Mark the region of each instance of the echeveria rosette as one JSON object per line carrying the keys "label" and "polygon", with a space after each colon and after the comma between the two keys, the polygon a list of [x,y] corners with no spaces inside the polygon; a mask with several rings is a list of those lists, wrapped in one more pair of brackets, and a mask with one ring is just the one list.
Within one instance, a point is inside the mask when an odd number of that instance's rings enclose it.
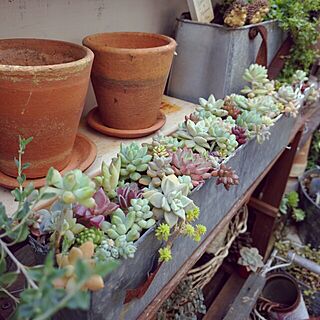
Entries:
{"label": "echeveria rosette", "polygon": [[277,93],[275,97],[281,106],[281,112],[290,114],[294,117],[296,117],[298,113],[299,102],[298,99],[298,93],[299,89],[295,90],[289,85],[285,85],[281,86]]}
{"label": "echeveria rosette", "polygon": [[119,155],[117,158],[113,158],[109,166],[103,161],[102,163],[101,170],[101,175],[94,178],[99,187],[100,185],[106,193],[109,198],[112,199],[116,197],[116,190],[118,186],[119,182],[121,166],[121,159]]}
{"label": "echeveria rosette", "polygon": [[177,138],[184,141],[186,147],[192,149],[201,154],[207,152],[205,151],[210,150],[210,143],[213,139],[208,132],[208,127],[203,119],[195,124],[192,120],[187,120],[186,123],[180,124],[178,130],[173,134]]}
{"label": "echeveria rosette", "polygon": [[76,205],[74,208],[74,212],[78,218],[82,219],[89,222],[92,225],[98,228],[100,228],[103,221],[105,221],[105,216],[109,215],[116,210],[119,206],[111,201],[106,195],[103,189],[99,188],[97,192],[93,195],[96,205],[92,208],[88,208],[82,205]]}
{"label": "echeveria rosette", "polygon": [[188,197],[189,188],[187,185],[180,183],[179,179],[174,175],[170,175],[163,178],[161,185],[161,191],[155,190],[148,190],[143,193],[144,198],[148,199],[153,208],[154,215],[159,218],[164,217],[165,220],[170,227],[171,228],[178,223],[179,218],[184,221],[186,218],[186,212],[190,210],[194,210],[196,206],[193,201]]}
{"label": "echeveria rosette", "polygon": [[210,171],[212,171],[212,163],[204,158],[202,155],[193,153],[193,151],[187,148],[182,149],[178,149],[176,152],[172,153],[172,160],[171,164],[175,175],[178,176],[190,176],[191,180],[193,186],[196,187],[203,184],[205,180],[211,177]]}
{"label": "echeveria rosette", "polygon": [[238,264],[239,264],[245,267],[248,271],[252,271],[255,272],[260,268],[264,266],[263,262],[263,258],[259,253],[258,249],[253,247],[254,248],[242,247],[240,250],[240,257],[238,260]]}
{"label": "echeveria rosette", "polygon": [[200,106],[196,108],[197,112],[195,114],[197,115],[199,112],[201,118],[212,115],[219,117],[224,117],[228,115],[228,110],[227,112],[224,108],[223,110],[224,105],[224,101],[220,99],[218,100],[215,99],[214,95],[211,94],[207,100],[203,98],[199,99]]}
{"label": "echeveria rosette", "polygon": [[131,205],[131,200],[136,199],[142,198],[142,190],[140,190],[137,183],[129,183],[121,187],[120,186],[117,190],[117,197],[120,208],[126,212]]}
{"label": "echeveria rosette", "polygon": [[121,236],[125,236],[128,242],[133,241],[139,239],[140,235],[138,228],[135,224],[135,218],[136,220],[135,212],[129,212],[126,215],[119,207],[111,216],[111,222],[106,221],[102,222],[101,228],[106,234],[110,238],[114,240]]}
{"label": "echeveria rosette", "polygon": [[134,142],[128,145],[121,144],[120,151],[119,155],[121,159],[121,165],[120,176],[122,180],[127,180],[138,181],[141,177],[141,173],[147,171],[148,165],[152,158],[152,157],[148,152],[148,146],[142,146]]}
{"label": "echeveria rosette", "polygon": [[91,208],[95,206],[95,201],[93,197],[96,190],[95,184],[89,177],[82,173],[82,171],[78,169],[73,170],[68,172],[62,177],[60,173],[55,168],[50,168],[47,175],[46,180],[46,186],[41,189],[40,192],[43,198],[47,194],[54,195],[58,196],[61,201],[66,204],[73,204],[78,203],[88,208]]}

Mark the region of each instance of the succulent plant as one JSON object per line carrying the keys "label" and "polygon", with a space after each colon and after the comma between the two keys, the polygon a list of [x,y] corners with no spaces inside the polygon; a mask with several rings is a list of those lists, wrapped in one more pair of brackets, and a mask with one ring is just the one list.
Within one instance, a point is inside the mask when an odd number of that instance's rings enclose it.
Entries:
{"label": "succulent plant", "polygon": [[120,206],[120,208],[126,212],[130,206],[131,204],[132,199],[135,199],[142,198],[142,192],[139,188],[137,183],[128,183],[123,186],[124,187],[119,187],[117,190],[117,194],[118,202]]}
{"label": "succulent plant", "polygon": [[119,207],[111,216],[111,222],[104,221],[101,226],[101,229],[106,233],[108,237],[114,240],[121,236],[125,236],[127,241],[130,242],[138,239],[140,235],[138,230],[137,225],[134,225],[135,221],[135,212],[130,212],[126,215]]}
{"label": "succulent plant", "polygon": [[199,154],[195,154],[191,149],[185,148],[183,149],[179,149],[174,153],[172,155],[172,163],[171,161],[173,171],[176,176],[190,176],[193,186],[196,187],[204,183],[205,180],[211,177],[212,165],[209,161]]}
{"label": "succulent plant", "polygon": [[226,190],[229,190],[231,185],[238,185],[239,183],[239,178],[235,173],[235,172],[231,167],[227,167],[225,164],[221,164],[219,169],[213,171],[212,176],[217,177],[217,180],[216,185],[223,184]]}
{"label": "succulent plant", "polygon": [[68,172],[62,177],[60,173],[55,168],[50,168],[47,175],[46,180],[46,186],[41,189],[40,192],[43,196],[46,194],[55,195],[59,197],[63,203],[67,204],[71,204],[78,203],[87,207],[91,208],[95,206],[95,201],[93,197],[92,197],[95,192],[95,183],[87,176],[80,171],[82,170],[76,169]]}
{"label": "succulent plant", "polygon": [[255,272],[260,268],[264,266],[263,262],[263,258],[259,253],[258,249],[253,247],[251,248],[246,247],[242,247],[240,250],[240,257],[238,260],[238,264],[239,264],[246,267],[247,271],[251,271]]}
{"label": "succulent plant", "polygon": [[292,83],[294,84],[298,83],[296,84],[301,84],[305,82],[306,81],[308,81],[307,73],[305,71],[301,70],[296,70],[292,77]]}
{"label": "succulent plant", "polygon": [[224,24],[227,26],[234,28],[240,27],[244,25],[246,21],[247,17],[247,2],[243,0],[236,0],[231,2],[231,3],[227,9],[224,14]]}
{"label": "succulent plant", "polygon": [[152,152],[151,152],[153,156],[164,157],[168,157],[169,155],[169,153],[166,147],[162,145],[158,146],[153,147]]}
{"label": "succulent plant", "polygon": [[235,121],[239,115],[240,115],[241,111],[230,98],[231,97],[226,97],[224,101],[224,104],[223,109],[227,111],[229,116],[231,116]]}
{"label": "succulent plant", "polygon": [[245,71],[243,77],[244,80],[252,84],[265,84],[269,82],[267,71],[267,69],[263,66],[256,64],[251,64]]}
{"label": "succulent plant", "polygon": [[109,198],[112,199],[117,196],[116,195],[116,189],[119,183],[121,164],[121,159],[119,155],[117,158],[113,158],[109,166],[103,161],[102,163],[101,170],[101,175],[94,178],[99,187],[100,185],[106,193]]}
{"label": "succulent plant", "polygon": [[202,290],[198,288],[193,288],[193,282],[191,277],[187,277],[180,283],[171,295],[163,304],[160,308],[157,314],[157,320],[195,320],[199,318],[197,314],[206,314],[206,306],[204,303],[204,296]]}
{"label": "succulent plant", "polygon": [[[76,276],[77,273],[76,266],[77,261],[80,259],[86,264],[88,268],[92,268],[93,262],[92,257],[94,253],[94,244],[90,241],[83,243],[79,248],[73,247],[68,254],[57,254],[56,257],[57,263],[59,267],[66,270],[66,271],[63,277],[54,280],[54,286],[58,288],[72,288],[76,285],[77,281]],[[93,275],[86,281],[82,288],[83,290],[87,289],[93,291],[101,290],[104,286],[104,282],[101,276],[97,275]]]}
{"label": "succulent plant", "polygon": [[206,113],[214,115],[218,117],[224,117],[228,115],[228,112],[223,108],[224,106],[224,101],[220,99],[218,100],[215,99],[214,95],[211,94],[207,100],[203,98],[199,99],[200,106],[196,108],[197,111],[201,113],[201,112],[205,111],[205,115]]}
{"label": "succulent plant", "polygon": [[142,177],[139,181],[143,185],[147,186],[151,185],[153,187],[158,188],[161,184],[163,177],[174,173],[173,169],[172,169],[170,164],[172,159],[171,157],[160,157],[156,155],[154,155],[153,160],[148,165],[147,176]]}
{"label": "succulent plant", "polygon": [[199,114],[195,112],[191,113],[190,115],[186,115],[185,118],[185,122],[187,122],[189,120],[193,121],[195,123],[199,122],[202,119],[199,116]]}
{"label": "succulent plant", "polygon": [[189,119],[186,123],[179,125],[179,129],[174,133],[174,136],[177,137],[185,142],[185,146],[196,151],[201,154],[201,153],[205,152],[210,149],[210,143],[213,139],[208,133],[208,128],[206,125],[204,120],[202,120],[195,124],[195,123],[190,120]]}
{"label": "succulent plant", "polygon": [[133,181],[138,181],[141,177],[141,173],[147,171],[148,163],[152,160],[152,156],[148,154],[148,150],[147,146],[142,147],[142,146],[134,142],[128,145],[121,144],[120,151],[119,155],[121,159],[121,168],[120,173],[121,179],[125,180],[130,179]]}
{"label": "succulent plant", "polygon": [[134,221],[134,226],[133,224],[134,229],[139,231],[140,232],[144,229],[148,229],[155,225],[155,221],[153,218],[153,213],[150,208],[148,199],[132,199],[131,202],[131,206],[129,209],[129,213],[134,213],[135,218]]}
{"label": "succulent plant", "polygon": [[115,247],[115,243],[114,240],[110,239],[106,239],[101,242],[101,244],[96,248],[95,253],[95,260],[98,261],[106,261],[110,260],[119,259],[120,257],[119,250]]}
{"label": "succulent plant", "polygon": [[102,223],[105,219],[105,216],[109,215],[119,207],[118,205],[110,201],[110,200],[106,195],[102,188],[99,188],[97,192],[92,196],[95,201],[96,205],[92,208],[88,208],[82,205],[75,205],[74,210],[75,214],[81,219],[88,222],[95,227],[100,228]]}
{"label": "succulent plant", "polygon": [[60,202],[55,202],[49,210],[44,209],[37,211],[39,218],[39,224],[38,229],[40,235],[51,234],[50,240],[53,244],[58,230],[62,239],[62,251],[64,252],[68,250],[70,246],[74,243],[76,235],[77,235],[85,229],[85,226],[79,223],[77,223],[77,219],[73,217],[73,212],[70,205],[66,207]]}
{"label": "succulent plant", "polygon": [[243,128],[239,126],[234,126],[236,127],[232,128],[232,132],[236,137],[236,139],[239,145],[245,144],[247,142],[247,138],[246,129]]}
{"label": "succulent plant", "polygon": [[186,220],[186,212],[190,210],[194,210],[196,207],[194,203],[191,199],[187,197],[189,189],[189,187],[185,184],[180,183],[179,179],[174,175],[170,175],[163,178],[161,185],[161,191],[155,190],[148,190],[144,192],[144,198],[148,199],[154,208],[153,207],[153,212],[156,217],[164,217],[170,228],[177,224],[179,219]]}
{"label": "succulent plant", "polygon": [[247,8],[248,10],[248,14],[247,18],[248,24],[254,24],[262,22],[270,10],[270,4],[268,0],[254,0],[249,3]]}
{"label": "succulent plant", "polygon": [[219,151],[220,155],[223,157],[225,157],[229,155],[233,152],[234,152],[238,145],[238,143],[234,134],[232,134],[231,129],[227,128],[221,123],[221,126],[218,126],[218,125],[210,127],[209,131],[210,135],[214,138],[212,146],[215,150]]}
{"label": "succulent plant", "polygon": [[276,95],[276,98],[279,103],[283,106],[281,111],[284,113],[289,113],[293,116],[295,117],[297,115],[298,111],[298,107],[299,105],[297,91],[293,91],[295,90],[291,86],[287,85],[283,85],[278,91]]}
{"label": "succulent plant", "polygon": [[104,232],[101,230],[97,228],[86,228],[78,234],[75,239],[75,244],[79,246],[83,244],[88,241],[92,241],[95,246],[100,245],[104,238]]}
{"label": "succulent plant", "polygon": [[167,151],[174,151],[184,146],[184,141],[180,141],[176,138],[172,136],[169,136],[158,135],[154,136],[151,144],[148,144],[144,143],[143,146],[147,146],[149,151],[153,154],[153,149],[156,147],[166,148]]}
{"label": "succulent plant", "polygon": [[236,94],[232,94],[232,95],[226,97],[225,100],[226,101],[231,104],[236,106],[238,108],[242,110],[247,110],[248,108],[248,98],[244,97],[246,96]]}
{"label": "succulent plant", "polygon": [[242,127],[247,129],[247,133],[249,138],[256,136],[259,143],[263,142],[266,138],[270,135],[269,128],[273,123],[273,122],[270,118],[263,116],[260,115],[260,114],[253,110],[252,111],[248,111],[244,110],[240,116],[238,117],[236,122],[238,126]]}
{"label": "succulent plant", "polygon": [[132,241],[129,241],[125,235],[121,235],[123,236],[119,236],[115,241],[115,247],[116,247],[118,251],[120,256],[126,259],[129,258],[133,258],[137,248],[133,243]]}
{"label": "succulent plant", "polygon": [[247,110],[250,111],[255,111],[261,115],[268,116],[266,117],[272,118],[276,117],[280,112],[278,105],[275,100],[272,96],[259,96],[252,99],[248,99],[248,106]]}

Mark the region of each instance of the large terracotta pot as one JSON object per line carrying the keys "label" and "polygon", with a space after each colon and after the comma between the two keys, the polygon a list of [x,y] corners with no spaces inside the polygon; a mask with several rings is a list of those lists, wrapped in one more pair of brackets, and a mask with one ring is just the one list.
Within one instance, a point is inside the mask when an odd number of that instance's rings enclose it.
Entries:
{"label": "large terracotta pot", "polygon": [[166,36],[155,34],[128,32],[124,33],[120,32],[114,33],[104,33],[87,36],[83,41],[83,44],[91,49],[95,55],[91,77],[93,86],[98,104],[100,114],[103,124],[111,128],[135,130],[136,129],[144,129],[150,127],[156,123],[159,112],[162,97],[176,46],[176,42],[172,39]]}
{"label": "large terracotta pot", "polygon": [[18,147],[18,136],[33,137],[33,141],[29,144],[23,158],[23,162],[31,162],[31,167],[25,171],[28,178],[33,178],[45,176],[48,169],[52,166],[59,170],[63,169],[69,162],[86,96],[93,58],[93,53],[85,47],[71,43],[53,40],[31,39],[5,39],[0,41],[0,170],[9,176],[15,176],[17,171],[13,159],[17,157]]}

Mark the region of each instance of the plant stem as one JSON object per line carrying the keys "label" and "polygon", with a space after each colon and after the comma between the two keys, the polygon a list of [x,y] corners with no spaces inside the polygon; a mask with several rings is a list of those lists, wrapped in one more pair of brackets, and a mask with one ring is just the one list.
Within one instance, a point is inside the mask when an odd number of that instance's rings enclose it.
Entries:
{"label": "plant stem", "polygon": [[6,244],[0,238],[0,244],[3,249],[14,263],[16,264],[17,268],[17,270],[23,274],[28,282],[32,288],[37,289],[38,289],[38,287],[35,283],[29,276],[27,271],[24,265],[20,263],[20,261],[16,259],[16,258],[8,248]]}
{"label": "plant stem", "polygon": [[33,319],[34,320],[46,320],[50,318],[52,316],[58,311],[66,305],[70,299],[72,299],[74,295],[78,293],[86,282],[88,280],[86,279],[77,284],[72,291],[71,291],[57,304],[52,308],[47,310],[45,313]]}
{"label": "plant stem", "polygon": [[4,287],[0,286],[0,291],[4,292],[7,296],[8,296],[17,304],[21,303],[20,302],[19,300],[6,289]]}

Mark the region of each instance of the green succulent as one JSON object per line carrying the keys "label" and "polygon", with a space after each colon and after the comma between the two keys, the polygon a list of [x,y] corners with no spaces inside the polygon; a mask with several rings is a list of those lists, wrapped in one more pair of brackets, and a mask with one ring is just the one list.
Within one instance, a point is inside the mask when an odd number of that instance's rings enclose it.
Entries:
{"label": "green succulent", "polygon": [[87,176],[80,171],[82,170],[76,169],[68,172],[62,177],[60,173],[55,168],[50,168],[47,175],[46,180],[46,186],[41,189],[40,192],[44,197],[46,193],[51,196],[54,195],[58,196],[61,201],[66,204],[71,204],[78,203],[87,207],[87,208],[91,208],[95,206],[95,202],[93,196],[96,190],[95,183]]}
{"label": "green succulent", "polygon": [[174,170],[172,169],[170,164],[172,159],[171,157],[160,157],[154,154],[153,161],[149,162],[147,172],[147,176],[142,177],[139,181],[142,184],[146,186],[150,185],[153,187],[158,188],[161,184],[163,177],[174,173]]}
{"label": "green succulent", "polygon": [[245,71],[243,77],[244,80],[250,83],[260,84],[264,84],[269,82],[268,78],[267,69],[263,66],[256,64],[251,64]]}
{"label": "green succulent", "polygon": [[135,222],[135,211],[128,212],[127,216],[119,207],[118,209],[113,212],[111,216],[111,222],[106,221],[102,222],[101,229],[106,233],[108,237],[114,240],[121,236],[125,236],[128,242],[136,240],[141,236],[138,230],[138,226]]}
{"label": "green succulent", "polygon": [[148,229],[155,225],[155,221],[153,218],[153,213],[150,208],[148,200],[139,198],[140,199],[132,199],[131,202],[131,207],[129,207],[128,211],[128,215],[129,213],[134,214],[135,218],[134,221],[133,228],[139,232],[140,232],[144,229]]}
{"label": "green succulent", "polygon": [[238,264],[245,266],[248,271],[251,271],[255,272],[260,268],[264,266],[263,262],[263,258],[259,253],[258,249],[254,248],[242,247],[240,250],[240,257],[238,260]]}
{"label": "green succulent", "polygon": [[209,131],[211,136],[214,137],[213,144],[214,150],[219,151],[222,155],[227,156],[234,152],[238,145],[238,143],[236,139],[236,136],[229,131],[228,131],[223,125],[219,126],[210,127]]}
{"label": "green succulent", "polygon": [[307,73],[305,71],[301,70],[296,70],[292,77],[292,83],[302,83],[306,81],[308,81]]}
{"label": "green succulent", "polygon": [[250,111],[255,111],[261,115],[262,115],[266,116],[270,118],[274,118],[281,113],[278,106],[274,98],[270,96],[259,96],[252,99],[248,99],[248,106],[247,110]]}
{"label": "green succulent", "polygon": [[178,131],[174,132],[174,136],[185,141],[185,146],[194,150],[201,154],[205,152],[211,148],[210,143],[213,139],[208,132],[208,128],[204,120],[202,120],[196,123],[190,120],[187,120],[186,123],[180,124]]}
{"label": "green succulent", "polygon": [[126,259],[129,258],[133,258],[137,248],[133,243],[132,241],[129,241],[125,235],[121,235],[123,236],[119,236],[115,241],[115,246],[118,250],[120,256]]}
{"label": "green succulent", "polygon": [[281,86],[277,93],[275,97],[278,102],[279,103],[283,106],[281,111],[284,113],[289,113],[295,116],[297,115],[298,111],[299,104],[297,91],[294,90],[292,86],[288,85],[285,85]]}
{"label": "green succulent", "polygon": [[170,175],[163,178],[161,185],[161,191],[155,190],[148,190],[144,192],[144,198],[149,200],[153,207],[153,212],[156,217],[164,217],[165,220],[170,227],[170,228],[177,224],[179,219],[186,220],[186,212],[190,210],[194,210],[196,206],[193,201],[187,197],[189,191],[189,187],[185,184],[182,184],[179,180],[175,175]]}
{"label": "green succulent", "polygon": [[175,151],[179,148],[183,148],[184,146],[184,141],[180,141],[176,138],[172,136],[157,135],[153,137],[152,142],[153,143],[149,144],[144,143],[143,146],[147,146],[149,151],[153,154],[154,148],[158,148],[159,147],[164,148],[168,151]]}
{"label": "green succulent", "polygon": [[215,99],[214,95],[211,94],[207,100],[203,98],[199,99],[200,106],[196,108],[199,114],[203,113],[203,115],[199,117],[203,119],[204,119],[205,115],[209,115],[211,114],[218,117],[224,117],[228,115],[228,111],[227,111],[223,109],[224,103],[224,101],[220,99],[218,100]]}
{"label": "green succulent", "polygon": [[121,159],[119,155],[117,158],[113,158],[109,166],[103,161],[102,163],[101,170],[101,175],[94,178],[97,184],[102,187],[110,199],[112,199],[116,197],[116,189],[119,183],[120,174],[121,166]]}
{"label": "green succulent", "polygon": [[152,156],[148,154],[148,150],[147,146],[142,146],[134,142],[128,145],[121,144],[120,151],[119,155],[121,159],[121,168],[120,173],[121,179],[125,180],[130,179],[133,181],[138,181],[141,177],[141,173],[147,171],[148,165],[152,158]]}
{"label": "green succulent", "polygon": [[80,246],[86,242],[88,241],[92,241],[94,244],[95,245],[100,245],[104,238],[105,237],[103,231],[97,228],[87,228],[85,229],[77,235],[75,241],[76,245]]}
{"label": "green succulent", "polygon": [[101,242],[101,244],[96,248],[95,252],[95,256],[94,257],[96,261],[106,261],[119,259],[120,257],[119,251],[115,244],[114,240],[110,239],[106,239]]}
{"label": "green succulent", "polygon": [[232,96],[227,96],[226,99],[227,99],[238,108],[243,110],[247,110],[249,108],[248,103],[248,98],[244,97],[246,96],[235,94],[230,95]]}

